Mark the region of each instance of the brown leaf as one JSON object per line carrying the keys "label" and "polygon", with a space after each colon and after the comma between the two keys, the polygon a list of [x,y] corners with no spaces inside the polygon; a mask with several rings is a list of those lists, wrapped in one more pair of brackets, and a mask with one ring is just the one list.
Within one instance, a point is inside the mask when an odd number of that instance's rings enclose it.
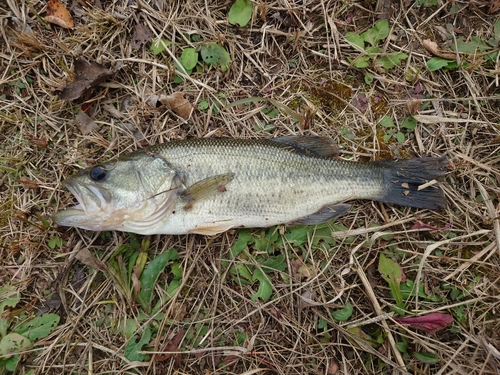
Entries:
{"label": "brown leaf", "polygon": [[87,266],[88,266],[94,269],[104,272],[108,272],[107,268],[103,262],[96,257],[86,248],[82,248],[77,252],[75,256],[77,260],[78,260]]}
{"label": "brown leaf", "polygon": [[133,50],[139,49],[141,46],[151,40],[152,36],[152,34],[151,30],[147,27],[141,24],[136,24],[134,29],[134,33],[132,37],[131,46]]}
{"label": "brown leaf", "polygon": [[64,100],[74,100],[79,98],[87,90],[110,78],[113,75],[114,71],[106,68],[98,63],[92,62],[88,62],[84,60],[76,60],[74,66],[74,81],[66,86],[61,93],[60,98]]}
{"label": "brown leaf", "polygon": [[330,365],[327,370],[327,375],[334,375],[338,372],[339,368],[339,364],[334,360],[331,360],[331,361]]}
{"label": "brown leaf", "polygon": [[26,133],[27,137],[29,138],[31,143],[39,147],[46,148],[48,147],[48,140],[44,138],[38,138],[33,135],[29,133]]}
{"label": "brown leaf", "polygon": [[429,51],[432,54],[439,57],[452,60],[456,59],[456,55],[453,53],[449,53],[441,52],[436,42],[432,41],[428,39],[424,39],[422,43],[425,49]]}
{"label": "brown leaf", "polygon": [[425,223],[419,220],[417,220],[414,225],[410,228],[411,230],[426,229],[434,230],[438,231],[450,229],[452,224],[451,222],[447,223],[444,228],[443,226],[442,228],[433,226]]}
{"label": "brown leaf", "polygon": [[192,106],[190,102],[184,97],[184,93],[180,92],[176,92],[171,95],[160,95],[159,101],[165,105],[175,113],[184,119],[188,119],[192,110]]}
{"label": "brown leaf", "polygon": [[164,361],[174,355],[174,353],[167,353],[169,352],[174,352],[179,351],[179,347],[178,346],[179,344],[182,340],[184,336],[184,331],[181,329],[173,338],[168,341],[165,347],[164,352],[168,352],[163,354],[157,354],[155,357],[156,361],[160,361],[158,362]]}
{"label": "brown leaf", "polygon": [[15,181],[19,183],[26,189],[37,189],[39,188],[39,184],[35,181],[30,180],[26,179],[16,179]]}
{"label": "brown leaf", "polygon": [[98,128],[97,124],[93,121],[91,117],[89,116],[84,112],[80,110],[76,116],[75,119],[76,124],[82,134],[85,135],[93,131],[98,129]]}
{"label": "brown leaf", "polygon": [[44,19],[48,22],[55,24],[67,29],[70,29],[74,27],[74,21],[70,13],[66,7],[61,3],[57,0],[50,0],[46,8],[46,15]]}
{"label": "brown leaf", "polygon": [[224,361],[226,366],[226,370],[230,370],[236,363],[239,359],[239,356],[234,354],[230,354],[225,357],[225,361]]}

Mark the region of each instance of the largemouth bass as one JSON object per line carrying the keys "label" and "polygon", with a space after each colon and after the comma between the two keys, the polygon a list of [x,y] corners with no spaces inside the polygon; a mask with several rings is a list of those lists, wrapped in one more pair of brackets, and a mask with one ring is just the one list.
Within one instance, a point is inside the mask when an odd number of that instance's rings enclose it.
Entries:
{"label": "largemouth bass", "polygon": [[365,162],[352,162],[335,159],[331,140],[320,137],[289,136],[273,139],[250,140],[214,138],[189,140],[166,143],[140,150],[82,171],[66,179],[63,183],[75,196],[80,204],[54,214],[55,224],[93,230],[116,230],[145,234],[178,234],[195,233],[212,235],[237,227],[266,227],[279,224],[317,224],[326,222],[348,211],[351,206],[345,202],[354,199],[367,199],[404,206],[431,209],[445,208],[446,204],[443,192],[434,182],[446,173],[448,163],[445,157]]}

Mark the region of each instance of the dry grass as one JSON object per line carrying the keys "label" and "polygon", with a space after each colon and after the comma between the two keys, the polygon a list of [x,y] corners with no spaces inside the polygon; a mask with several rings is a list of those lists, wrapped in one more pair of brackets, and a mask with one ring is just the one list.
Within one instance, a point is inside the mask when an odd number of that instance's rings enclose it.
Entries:
{"label": "dry grass", "polygon": [[[439,7],[408,8],[409,1],[389,2],[389,23],[393,32],[383,47],[389,52],[406,52],[410,57],[389,72],[376,71],[372,85],[365,85],[362,72],[347,62],[359,54],[343,39],[347,31],[363,32],[379,19],[372,2],[278,0],[257,4],[251,26],[237,29],[226,21],[231,1],[151,1],[138,8],[125,5],[130,2],[101,0],[101,7],[74,2],[73,13],[77,15],[75,29],[46,28],[34,12],[44,13],[44,1],[10,1],[0,3],[1,32],[0,41],[0,284],[15,284],[23,298],[9,316],[15,321],[23,309],[29,316],[46,307],[49,300],[62,319],[55,331],[22,356],[18,373],[57,374],[66,373],[291,374],[377,373],[492,374],[500,372],[500,261],[500,136],[499,67],[461,55],[478,63],[476,68],[429,72],[424,63],[431,57],[419,42],[429,38],[444,46],[440,31],[453,24],[455,36],[490,38],[497,14],[489,15],[487,1],[445,2]],[[211,238],[200,236],[158,236],[151,239],[151,255],[173,248],[179,250],[184,286],[162,309],[147,351],[164,353],[175,334],[205,329],[198,347],[186,337],[177,346],[183,353],[160,361],[129,362],[123,353],[127,341],[117,327],[129,318],[138,318],[140,335],[147,321],[140,320],[138,306],[131,306],[108,276],[75,260],[76,253],[83,248],[107,258],[119,246],[130,242],[128,234],[112,233],[108,236],[72,229],[58,229],[43,224],[55,211],[73,201],[59,181],[81,168],[148,144],[190,137],[225,136],[248,138],[277,136],[285,134],[318,134],[334,138],[345,150],[344,156],[361,159],[422,155],[447,155],[452,166],[444,187],[448,198],[448,209],[438,212],[400,208],[368,202],[355,202],[356,209],[338,220],[349,230],[331,234],[338,239],[335,246],[285,246],[288,280],[275,273],[273,299],[265,303],[250,299],[257,286],[239,286],[224,266],[239,231],[233,231]],[[426,293],[439,296],[440,302],[412,298],[406,306],[414,311],[447,312],[454,316],[454,325],[432,335],[395,324],[389,306],[395,303],[376,269],[377,254],[396,254],[408,278],[424,286]],[[61,101],[55,92],[71,74],[73,63],[78,56],[111,67],[124,66],[89,99],[99,130],[83,136],[73,121],[80,102]],[[184,35],[196,32],[203,41],[219,43],[229,51],[233,63],[225,74],[214,67],[193,75],[180,84],[173,84],[173,57],[179,57],[182,46],[190,43]],[[429,106],[416,114],[429,116],[404,143],[384,142],[378,121],[384,114],[400,121],[415,107],[409,97],[418,83]],[[147,106],[148,95],[183,91],[195,106],[205,99],[212,105],[207,111],[194,110],[187,121],[167,109]],[[213,104],[266,96],[305,116],[301,124],[282,112],[272,119],[261,113],[265,103],[216,109]],[[146,45],[132,51],[130,38],[137,23],[145,25],[153,35],[175,41],[163,55],[154,56]],[[429,365],[401,354],[395,346],[405,338],[411,351],[435,353],[440,361]],[[385,338],[376,350],[353,334],[352,327],[360,327],[368,335]],[[335,322],[330,315],[348,302],[355,308],[347,322]],[[417,220],[444,230],[409,230]],[[13,15],[30,26],[31,32],[12,28]],[[362,94],[369,99],[363,111],[351,101]],[[62,236],[65,246],[52,248],[48,241],[55,236]],[[140,142],[122,124],[132,124],[142,136]],[[405,81],[405,72],[419,71],[414,82]],[[297,262],[307,265],[309,275],[297,273]],[[450,290],[454,288],[464,296],[452,299]],[[381,231],[392,234],[391,240],[381,240]],[[62,303],[49,297],[59,290]],[[163,274],[158,285],[165,285],[168,276]],[[452,4],[464,7],[453,14]],[[262,130],[267,123],[273,125],[270,131]],[[315,302],[304,304],[305,295]]]}

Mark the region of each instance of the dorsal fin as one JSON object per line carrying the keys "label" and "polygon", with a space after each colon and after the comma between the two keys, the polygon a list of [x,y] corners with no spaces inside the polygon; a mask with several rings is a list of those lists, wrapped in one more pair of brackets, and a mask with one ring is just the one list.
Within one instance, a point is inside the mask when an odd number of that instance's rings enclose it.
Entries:
{"label": "dorsal fin", "polygon": [[332,157],[337,155],[340,153],[338,148],[335,142],[331,138],[316,136],[282,136],[271,140],[273,141],[291,146],[299,152],[307,154],[311,154],[315,156],[322,157]]}

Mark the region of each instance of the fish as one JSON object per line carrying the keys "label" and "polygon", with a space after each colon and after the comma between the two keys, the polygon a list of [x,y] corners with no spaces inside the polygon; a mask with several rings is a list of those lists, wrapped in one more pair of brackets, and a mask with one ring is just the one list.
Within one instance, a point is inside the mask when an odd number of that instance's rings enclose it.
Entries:
{"label": "fish", "polygon": [[125,231],[144,235],[161,234],[176,235],[194,233],[206,235],[215,235],[233,228],[268,227],[281,224],[294,225],[313,225],[327,222],[349,211],[351,207],[348,201],[361,199],[424,209],[442,209],[446,207],[446,199],[439,182],[448,171],[448,160],[445,156],[359,162],[340,159],[334,141],[327,137],[311,136],[286,136],[272,139],[203,138],[167,142],[139,150],[81,171],[64,179],[63,184],[76,198],[78,205],[58,211],[52,219],[59,226],[75,227],[96,231]]}

